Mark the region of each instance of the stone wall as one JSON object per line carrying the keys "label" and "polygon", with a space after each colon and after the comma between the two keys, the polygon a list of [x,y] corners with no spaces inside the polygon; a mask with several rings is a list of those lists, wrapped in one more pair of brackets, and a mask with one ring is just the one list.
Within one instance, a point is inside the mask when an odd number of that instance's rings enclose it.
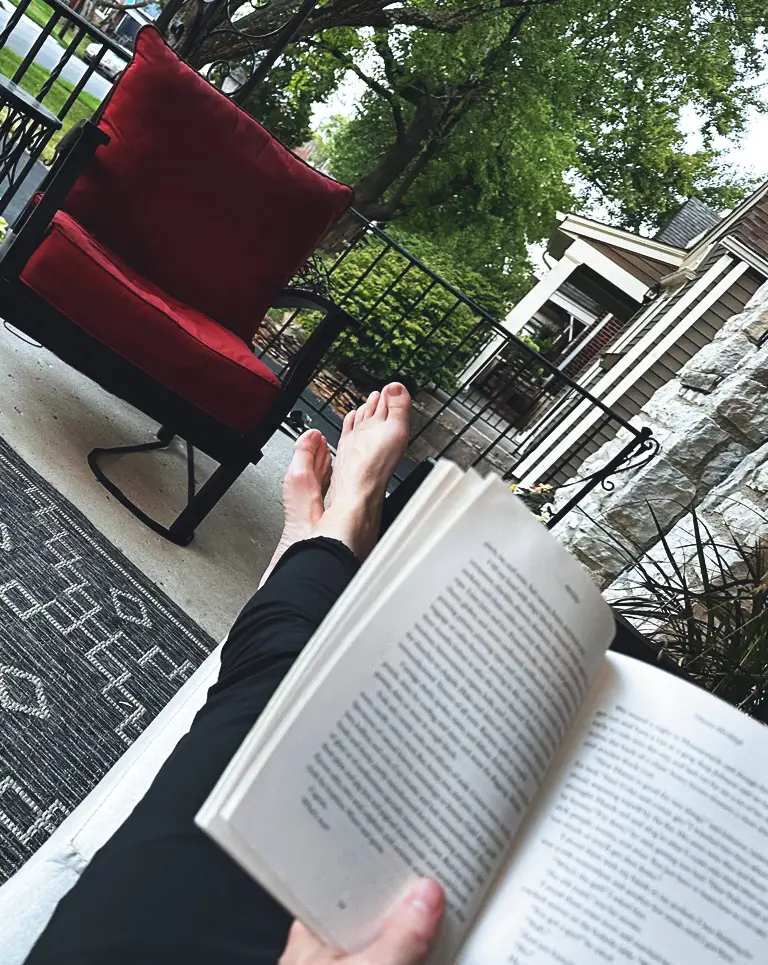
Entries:
{"label": "stone wall", "polygon": [[[680,543],[684,538],[691,508],[698,505],[716,532],[726,532],[728,527],[745,534],[761,531],[768,513],[768,283],[759,290],[742,313],[729,319],[715,338],[685,365],[678,376],[656,392],[633,422],[649,426],[660,444],[660,453],[643,468],[615,476],[613,492],[597,488],[554,531],[605,587],[639,557],[659,542],[659,527]],[[629,433],[621,433],[582,465],[580,475],[586,475],[604,465],[628,440]]]}
{"label": "stone wall", "polygon": [[[728,578],[745,579],[748,575],[748,569],[734,541],[749,549],[758,541],[765,543],[768,539],[768,442],[742,460],[734,472],[712,490],[695,509],[700,534],[697,539],[692,513],[687,513],[673,526],[664,540],[675,560],[675,564],[684,575],[687,584],[695,593],[704,589],[698,552],[703,552],[710,578],[718,575],[720,564],[730,569]],[[629,598],[651,597],[639,566],[627,569],[606,589],[605,596],[610,601]],[[657,580],[664,573],[673,586],[679,586],[679,579],[672,568],[666,548],[658,541],[640,560],[643,569]],[[635,623],[642,632],[653,633],[663,627],[665,621],[661,618]]]}

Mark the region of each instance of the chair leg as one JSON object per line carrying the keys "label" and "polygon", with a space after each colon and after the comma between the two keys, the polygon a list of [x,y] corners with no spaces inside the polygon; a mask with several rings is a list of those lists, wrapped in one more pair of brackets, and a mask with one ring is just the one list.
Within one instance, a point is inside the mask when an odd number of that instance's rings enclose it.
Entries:
{"label": "chair leg", "polygon": [[249,464],[262,456],[231,466],[220,465],[197,493],[196,491],[193,447],[187,442],[187,504],[170,527],[165,526],[150,516],[138,506],[109,478],[101,467],[100,460],[105,456],[143,453],[167,448],[176,435],[164,426],[157,434],[158,438],[154,442],[130,446],[93,449],[88,456],[88,463],[97,480],[127,509],[148,528],[177,545],[186,546],[192,542],[196,528],[214,507]]}
{"label": "chair leg", "polygon": [[197,493],[189,500],[187,505],[168,530],[167,538],[180,545],[186,546],[192,541],[196,528],[225,494],[250,463],[244,463],[239,465],[231,466],[220,465]]}

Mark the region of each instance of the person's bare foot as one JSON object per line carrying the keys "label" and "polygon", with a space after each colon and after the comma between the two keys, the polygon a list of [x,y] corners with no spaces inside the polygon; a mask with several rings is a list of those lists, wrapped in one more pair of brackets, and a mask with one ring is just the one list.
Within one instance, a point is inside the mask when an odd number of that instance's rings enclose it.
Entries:
{"label": "person's bare foot", "polygon": [[411,399],[405,387],[398,383],[391,383],[380,392],[372,393],[364,405],[346,416],[338,447],[326,509],[314,529],[312,535],[332,537],[343,542],[362,560],[369,554],[375,544],[379,532],[383,502],[390,477],[404,453],[408,442]]}
{"label": "person's bare foot", "polygon": [[302,434],[295,444],[293,454],[283,482],[284,529],[274,554],[260,582],[261,587],[285,551],[294,543],[308,538],[324,513],[324,499],[330,485],[332,462],[327,440],[319,430],[311,429]]}

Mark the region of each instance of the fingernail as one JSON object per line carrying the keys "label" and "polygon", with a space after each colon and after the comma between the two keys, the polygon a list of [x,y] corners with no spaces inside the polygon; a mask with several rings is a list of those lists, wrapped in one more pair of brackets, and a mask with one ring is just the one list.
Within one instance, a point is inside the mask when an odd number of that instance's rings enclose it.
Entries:
{"label": "fingernail", "polygon": [[394,396],[398,396],[402,394],[404,388],[401,384],[397,383],[392,383],[387,386],[387,390],[389,395]]}
{"label": "fingernail", "polygon": [[411,906],[425,913],[432,913],[436,911],[442,900],[442,890],[439,884],[433,880],[425,878],[419,881],[409,895],[409,902]]}

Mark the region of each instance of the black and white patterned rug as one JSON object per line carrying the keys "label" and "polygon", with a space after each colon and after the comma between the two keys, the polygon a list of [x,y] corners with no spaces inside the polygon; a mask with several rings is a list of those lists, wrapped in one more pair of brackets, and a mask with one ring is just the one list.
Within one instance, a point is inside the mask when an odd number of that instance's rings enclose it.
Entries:
{"label": "black and white patterned rug", "polygon": [[88,522],[86,518],[0,439],[0,883],[12,874],[36,850],[127,749],[215,645],[213,641]]}

